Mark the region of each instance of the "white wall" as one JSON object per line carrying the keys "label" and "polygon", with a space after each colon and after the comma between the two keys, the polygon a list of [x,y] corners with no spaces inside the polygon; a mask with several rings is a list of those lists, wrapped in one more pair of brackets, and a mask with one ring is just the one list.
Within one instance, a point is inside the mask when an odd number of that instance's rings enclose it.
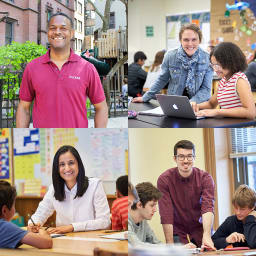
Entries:
{"label": "white wall", "polygon": [[219,224],[223,223],[226,218],[232,214],[231,201],[232,196],[230,192],[231,184],[232,183],[231,179],[231,175],[232,169],[230,172],[229,159],[229,153],[228,143],[229,129],[214,128],[215,146],[216,168],[216,176],[217,190],[218,204]]}
{"label": "white wall", "polygon": [[[155,54],[158,50],[166,49],[166,15],[171,15],[178,14],[195,12],[200,11],[210,11],[210,6],[211,0],[196,0],[192,1],[184,0],[129,0],[128,9],[128,45],[129,49],[128,60],[129,64],[133,62],[133,56],[135,52],[140,50],[144,51],[148,58],[145,65],[149,65],[153,62]],[[146,37],[146,26],[154,26],[154,37]]]}
{"label": "white wall", "polygon": [[[121,26],[123,30],[125,30],[126,24],[126,17],[125,6],[121,1],[117,0],[116,0],[111,4],[111,8],[110,10],[111,12],[115,12],[115,29],[117,30]],[[94,4],[99,10],[102,15],[104,15],[105,4],[106,0],[95,0]],[[100,17],[96,14],[95,17],[95,30],[102,27],[102,21]]]}

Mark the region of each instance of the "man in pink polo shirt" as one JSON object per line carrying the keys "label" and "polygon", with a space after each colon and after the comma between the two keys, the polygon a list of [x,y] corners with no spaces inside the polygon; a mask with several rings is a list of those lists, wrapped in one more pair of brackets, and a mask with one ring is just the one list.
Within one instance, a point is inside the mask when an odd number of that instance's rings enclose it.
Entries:
{"label": "man in pink polo shirt", "polygon": [[17,127],[29,127],[30,117],[30,106],[34,100],[33,111],[33,126],[38,128],[42,127],[88,127],[86,104],[86,100],[88,96],[95,109],[95,127],[107,127],[108,111],[104,93],[99,76],[94,66],[74,53],[70,46],[70,42],[73,37],[74,33],[72,21],[66,14],[61,13],[57,13],[50,18],[48,26],[48,38],[50,45],[50,50],[44,55],[31,61],[27,66],[24,72],[20,90],[20,102],[17,110],[16,121]]}

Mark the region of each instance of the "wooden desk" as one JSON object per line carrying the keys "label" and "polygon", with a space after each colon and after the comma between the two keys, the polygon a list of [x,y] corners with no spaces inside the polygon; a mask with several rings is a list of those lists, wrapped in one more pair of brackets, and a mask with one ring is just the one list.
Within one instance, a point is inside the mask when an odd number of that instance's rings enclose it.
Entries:
{"label": "wooden desk", "polygon": [[[35,196],[19,196],[16,198],[16,202],[15,204],[16,210],[20,215],[24,217],[25,225],[27,225],[28,219],[28,214],[33,215],[37,208],[41,200],[42,202],[43,197]],[[56,215],[55,211],[52,216],[48,218],[47,222],[44,224],[47,226],[55,226]],[[107,195],[107,197],[110,209],[111,209],[113,202],[116,198],[116,196],[114,195]]]}
{"label": "wooden desk", "polygon": [[[108,242],[108,239],[103,239],[107,242],[102,241],[100,242],[95,241],[75,240],[68,239],[54,238],[53,241],[53,249],[37,249],[27,245],[23,245],[18,249],[0,249],[0,256],[8,256],[12,255],[19,256],[55,256],[59,255],[64,256],[93,256],[93,252],[94,248],[98,247],[104,249],[106,249],[117,252],[128,252],[128,241]],[[101,235],[105,235],[104,231],[92,231],[88,232],[84,232],[68,233],[67,236],[70,237],[95,238],[100,238]]]}
{"label": "wooden desk", "polygon": [[220,251],[220,250],[213,252],[215,251],[209,252],[204,252],[197,255],[210,255],[214,256],[221,255],[231,255],[229,256],[233,255],[240,256],[244,255],[244,253],[249,252],[255,252],[254,256],[255,254],[256,256],[256,251],[254,248],[253,250],[249,250],[233,251]]}
{"label": "wooden desk", "polygon": [[[155,116],[137,115],[137,119],[128,119],[128,128],[155,128],[159,127],[164,128],[230,128],[243,127],[256,126],[256,120],[247,119],[231,118],[224,117],[226,118],[208,118],[196,120],[191,119],[177,118],[165,116]],[[152,100],[147,103],[130,103],[129,109],[137,112],[139,111],[151,109],[160,105],[156,100]]]}

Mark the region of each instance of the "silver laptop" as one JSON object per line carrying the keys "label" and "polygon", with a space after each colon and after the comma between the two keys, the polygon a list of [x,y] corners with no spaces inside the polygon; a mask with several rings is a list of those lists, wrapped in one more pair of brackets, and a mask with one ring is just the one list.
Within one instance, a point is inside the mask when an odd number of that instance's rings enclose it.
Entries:
{"label": "silver laptop", "polygon": [[168,116],[175,117],[193,119],[199,119],[206,118],[201,116],[199,117],[196,116],[187,96],[182,96],[170,95],[156,94],[156,97],[162,109],[164,114]]}

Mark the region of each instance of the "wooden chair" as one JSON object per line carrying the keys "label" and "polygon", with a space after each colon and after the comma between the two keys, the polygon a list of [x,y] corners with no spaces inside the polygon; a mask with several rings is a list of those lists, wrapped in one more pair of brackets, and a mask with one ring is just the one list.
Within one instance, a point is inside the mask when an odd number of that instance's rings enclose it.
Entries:
{"label": "wooden chair", "polygon": [[92,255],[97,256],[128,256],[128,252],[115,252],[111,251],[98,248],[95,248],[94,250],[94,254]]}

